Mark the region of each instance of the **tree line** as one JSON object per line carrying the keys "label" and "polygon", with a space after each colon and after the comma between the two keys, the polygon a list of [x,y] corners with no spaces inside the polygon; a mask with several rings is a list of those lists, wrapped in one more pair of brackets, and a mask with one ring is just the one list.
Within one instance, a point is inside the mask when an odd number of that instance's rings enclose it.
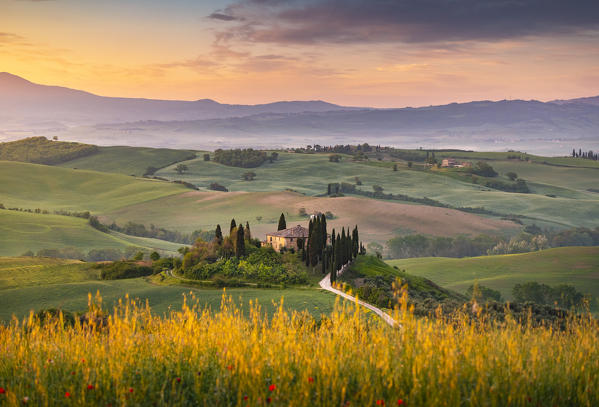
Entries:
{"label": "tree line", "polygon": [[580,158],[593,160],[598,161],[599,159],[599,153],[596,153],[592,151],[594,150],[590,150],[586,152],[579,148],[578,152],[574,149],[573,148],[571,156],[575,158]]}
{"label": "tree line", "polygon": [[41,136],[39,137],[32,137],[10,142],[0,143],[0,160],[26,162],[50,165],[58,164],[82,157],[97,153],[100,150],[98,146],[73,142],[63,142],[54,140],[50,140],[45,137]]}
{"label": "tree line", "polygon": [[219,149],[215,150],[213,160],[214,161],[224,165],[245,168],[253,168],[261,166],[264,162],[268,161],[272,162],[278,159],[278,153],[274,152],[269,155],[263,151],[247,148],[249,149],[235,149],[227,150]]}

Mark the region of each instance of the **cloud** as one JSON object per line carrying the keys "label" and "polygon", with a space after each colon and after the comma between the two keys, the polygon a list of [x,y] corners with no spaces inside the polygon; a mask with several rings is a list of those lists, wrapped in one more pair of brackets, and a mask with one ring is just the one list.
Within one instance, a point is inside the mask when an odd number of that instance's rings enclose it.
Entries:
{"label": "cloud", "polygon": [[360,43],[423,43],[473,41],[496,41],[527,36],[541,36],[581,32],[587,30],[599,30],[599,2],[594,0],[370,0],[240,0],[227,6],[225,13],[215,12],[211,17],[218,20],[238,21],[238,24],[221,32],[221,38],[258,43],[293,44],[311,44],[326,43],[337,44]]}

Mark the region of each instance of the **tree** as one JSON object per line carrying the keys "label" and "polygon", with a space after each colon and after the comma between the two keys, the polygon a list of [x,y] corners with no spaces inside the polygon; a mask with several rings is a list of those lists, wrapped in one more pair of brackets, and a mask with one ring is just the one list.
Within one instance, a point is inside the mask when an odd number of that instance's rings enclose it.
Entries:
{"label": "tree", "polygon": [[378,185],[373,185],[372,187],[375,195],[377,195],[382,194],[382,193],[384,189],[382,186]]}
{"label": "tree", "polygon": [[487,177],[494,177],[498,175],[496,171],[488,164],[487,163],[482,161],[478,161],[474,167],[470,169],[471,172],[477,175]]}
{"label": "tree", "polygon": [[342,157],[341,155],[337,154],[333,154],[329,156],[329,161],[332,162],[337,162],[337,163],[341,161]]}
{"label": "tree", "polygon": [[518,177],[516,173],[514,172],[508,172],[507,174],[506,172],[506,176],[512,181],[515,181],[517,178]]}
{"label": "tree", "polygon": [[285,214],[281,213],[278,224],[278,231],[282,230],[287,229],[285,216],[283,215]]}
{"label": "tree", "polygon": [[220,225],[218,223],[215,232],[215,239],[218,245],[221,245],[223,241],[223,236]]}
{"label": "tree", "polygon": [[152,261],[156,261],[160,259],[160,256],[158,252],[154,251],[150,254],[150,258]]}
{"label": "tree", "polygon": [[184,164],[179,164],[175,167],[175,171],[179,174],[183,174],[182,173],[188,170],[188,167]]}
{"label": "tree", "polygon": [[255,179],[256,173],[252,171],[247,171],[249,172],[245,172],[242,176],[242,179],[246,181],[251,181]]}
{"label": "tree", "polygon": [[236,242],[235,253],[236,257],[241,258],[245,256],[245,241],[244,230],[243,225],[240,225],[237,230]]}
{"label": "tree", "polygon": [[408,168],[412,168],[413,164],[413,162],[412,161],[408,161],[407,166],[408,164]]}
{"label": "tree", "polygon": [[398,171],[398,167],[397,164],[394,164],[393,167],[393,171]]}
{"label": "tree", "polygon": [[246,221],[246,225],[245,230],[244,232],[246,237],[248,241],[251,240],[251,233],[249,223],[250,222]]}
{"label": "tree", "polygon": [[205,153],[203,156],[203,160],[206,161],[210,161],[210,155],[209,153]]}
{"label": "tree", "polygon": [[236,223],[235,219],[232,219],[230,225],[230,235],[231,233],[236,227],[237,226]]}
{"label": "tree", "polygon": [[136,261],[140,261],[143,260],[144,254],[142,251],[138,251],[133,257],[132,260]]}

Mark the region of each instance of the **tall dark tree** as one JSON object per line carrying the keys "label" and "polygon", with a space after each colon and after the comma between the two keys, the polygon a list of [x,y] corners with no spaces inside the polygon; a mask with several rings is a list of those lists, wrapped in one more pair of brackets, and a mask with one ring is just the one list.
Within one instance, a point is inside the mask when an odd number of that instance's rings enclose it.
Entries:
{"label": "tall dark tree", "polygon": [[246,221],[246,224],[244,232],[245,236],[245,237],[248,241],[251,240],[251,233],[250,229],[249,222]]}
{"label": "tall dark tree", "polygon": [[287,229],[285,217],[283,213],[281,213],[278,224],[278,231],[282,230]]}
{"label": "tall dark tree", "polygon": [[306,266],[309,266],[311,261],[310,254],[311,238],[313,230],[313,223],[311,218],[309,222],[308,234],[308,238],[305,247],[306,256],[305,260],[306,262]]}
{"label": "tall dark tree", "polygon": [[232,219],[230,225],[230,233],[235,229],[237,225],[236,226],[236,222],[235,219]]}
{"label": "tall dark tree", "polygon": [[223,240],[223,236],[220,225],[218,223],[215,231],[215,239],[216,241],[219,245],[222,244]]}
{"label": "tall dark tree", "polygon": [[243,225],[240,225],[237,229],[236,243],[235,252],[236,257],[241,258],[245,256],[245,241],[244,230]]}

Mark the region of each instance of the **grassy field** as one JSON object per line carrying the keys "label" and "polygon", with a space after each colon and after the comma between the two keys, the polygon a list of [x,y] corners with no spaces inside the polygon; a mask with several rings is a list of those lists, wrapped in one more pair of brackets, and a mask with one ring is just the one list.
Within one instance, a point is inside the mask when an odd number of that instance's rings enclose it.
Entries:
{"label": "grassy field", "polygon": [[[355,183],[356,176],[363,182],[362,189],[372,191],[372,185],[381,185],[386,193],[403,194],[418,198],[427,197],[458,207],[483,207],[504,214],[518,214],[528,216],[557,227],[567,227],[587,225],[599,226],[599,194],[590,193],[585,189],[593,186],[592,182],[597,176],[597,168],[574,168],[551,166],[538,163],[527,163],[513,160],[493,161],[501,172],[515,171],[523,177],[539,184],[537,193],[525,194],[512,193],[494,190],[431,171],[411,170],[400,163],[398,171],[392,171],[392,163],[372,161],[368,162],[354,162],[346,156],[341,163],[329,163],[328,154],[308,154],[280,153],[279,160],[251,170],[256,173],[255,181],[242,181],[242,175],[247,169],[224,166],[213,162],[205,162],[201,158],[186,162],[190,170],[182,175],[177,174],[172,166],[159,171],[158,175],[172,179],[183,179],[205,189],[211,182],[218,182],[233,191],[280,191],[290,189],[309,195],[318,195],[326,193],[328,183],[335,182]],[[577,181],[568,184],[569,177],[577,177]],[[577,163],[586,160],[572,160]],[[545,196],[551,193],[557,197]],[[558,180],[552,184],[552,179]]]}
{"label": "grassy field", "polygon": [[[14,315],[20,318],[27,316],[30,310],[36,310],[48,308],[59,308],[71,311],[81,311],[87,308],[89,292],[94,295],[99,291],[103,299],[104,305],[110,309],[127,295],[132,299],[147,300],[154,310],[160,314],[180,308],[183,302],[183,294],[193,294],[203,306],[218,309],[224,292],[219,289],[201,289],[172,285],[163,285],[153,284],[145,278],[107,281],[99,280],[97,270],[93,269],[91,264],[77,261],[45,258],[15,257],[0,258],[0,322],[7,322]],[[233,298],[237,304],[247,309],[250,300],[257,300],[271,316],[282,298],[286,308],[294,310],[306,310],[317,317],[331,312],[336,297],[328,292],[313,288],[263,289],[232,288],[225,291]]]}
{"label": "grassy field", "polygon": [[[3,357],[0,367],[0,403],[7,406],[30,405],[147,405],[149,401],[158,406],[384,406],[597,406],[599,402],[599,332],[596,323],[584,318],[573,320],[564,331],[551,326],[525,327],[512,320],[499,324],[483,320],[473,324],[468,310],[450,320],[414,318],[409,312],[396,311],[393,316],[402,326],[394,330],[378,319],[370,320],[352,304],[339,308],[319,324],[307,315],[282,311],[267,319],[258,312],[246,313],[229,303],[218,313],[199,312],[192,300],[190,307],[173,310],[167,318],[156,318],[149,309],[125,303],[105,324],[71,328],[58,323],[42,325],[33,321],[23,325],[0,326],[0,345]],[[98,313],[90,312],[95,321]]]}
{"label": "grassy field", "polygon": [[542,251],[522,254],[487,256],[457,259],[453,258],[417,258],[386,261],[400,269],[405,269],[407,273],[428,278],[442,286],[463,293],[476,282],[480,284],[500,291],[503,297],[508,300],[512,299],[511,292],[515,284],[533,281],[550,285],[565,284],[571,284],[584,293],[589,293],[595,297],[599,297],[599,247],[568,247],[550,249]]}
{"label": "grassy field", "polygon": [[253,235],[263,239],[265,233],[275,231],[281,211],[285,213],[288,225],[307,224],[308,218],[299,216],[299,209],[304,207],[307,213],[331,211],[336,217],[328,222],[329,228],[334,227],[339,230],[343,227],[358,225],[363,240],[384,242],[398,233],[416,232],[442,236],[462,234],[497,233],[501,234],[516,230],[517,225],[511,222],[491,219],[449,209],[384,201],[358,197],[325,198],[308,196],[290,192],[257,192],[251,193],[235,192],[231,193],[191,191],[187,193],[163,198],[109,212],[105,215],[107,223],[113,220],[120,224],[130,220],[140,223],[153,223],[158,226],[188,232],[198,229],[213,229],[218,222],[222,226],[228,225],[232,216],[238,221],[249,221]]}
{"label": "grassy field", "polygon": [[96,172],[17,162],[0,161],[0,201],[7,207],[39,208],[51,210],[58,209],[81,211],[87,210],[96,213],[187,191],[182,185],[121,175]]}
{"label": "grassy field", "polygon": [[99,147],[99,151],[92,155],[76,159],[60,164],[61,167],[81,169],[140,176],[143,175],[148,167],[162,168],[180,161],[188,160],[197,153],[187,150],[179,150],[160,148],[128,147],[124,146],[112,146],[110,147]]}

